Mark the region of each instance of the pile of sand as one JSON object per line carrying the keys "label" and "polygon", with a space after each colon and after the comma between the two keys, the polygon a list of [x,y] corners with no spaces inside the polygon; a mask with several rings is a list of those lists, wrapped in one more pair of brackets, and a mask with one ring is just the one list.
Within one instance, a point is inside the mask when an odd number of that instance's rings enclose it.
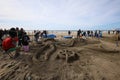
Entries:
{"label": "pile of sand", "polygon": [[[21,51],[21,55],[15,59],[10,59],[8,55],[4,54],[0,54],[0,80],[119,80],[120,78],[120,68],[119,70],[120,64],[120,55],[119,51],[115,51],[112,49],[108,47],[110,46],[106,43],[108,42],[103,42],[99,40],[95,39],[85,39],[87,40],[81,39],[75,39],[55,40],[50,40],[46,39],[48,40],[43,40],[43,41],[39,43],[35,43],[30,45],[30,52],[26,54],[25,52]],[[70,61],[65,61],[67,60],[72,60]],[[102,47],[100,46],[102,43]],[[113,43],[108,43],[111,44]],[[73,58],[70,57],[72,56]],[[76,56],[77,54],[77,58]],[[58,57],[59,55],[59,59]]]}

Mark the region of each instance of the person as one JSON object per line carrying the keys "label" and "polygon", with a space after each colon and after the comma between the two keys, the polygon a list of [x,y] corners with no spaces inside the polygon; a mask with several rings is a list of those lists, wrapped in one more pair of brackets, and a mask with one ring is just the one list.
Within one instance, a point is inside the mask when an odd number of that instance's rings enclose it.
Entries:
{"label": "person", "polygon": [[17,27],[16,26],[17,38],[19,33],[19,28]]}
{"label": "person", "polygon": [[22,43],[24,51],[27,52],[29,51],[29,43],[30,39],[26,32],[25,32],[22,38]]}
{"label": "person", "polygon": [[68,31],[68,35],[72,34],[71,33],[71,31]]}
{"label": "person", "polygon": [[43,38],[43,32],[41,32],[40,37]]}
{"label": "person", "polygon": [[93,39],[94,34],[93,36],[93,31],[91,31],[91,36]]}
{"label": "person", "polygon": [[3,35],[3,31],[4,30],[0,29],[0,48],[2,45],[3,38],[2,40]]}
{"label": "person", "polygon": [[90,31],[88,29],[87,34],[88,38],[90,35]]}
{"label": "person", "polygon": [[117,47],[119,47],[119,33],[116,31],[115,39],[115,43],[116,45],[114,50],[116,50]]}
{"label": "person", "polygon": [[[18,46],[20,46],[21,48],[22,44],[22,37],[24,33],[24,29],[22,27],[18,32]],[[17,31],[16,30],[16,32],[17,32]]]}
{"label": "person", "polygon": [[35,41],[38,42],[40,31],[36,31],[38,32],[35,32],[34,37],[35,37]]}
{"label": "person", "polygon": [[83,36],[87,37],[86,36],[86,31],[84,31],[83,34]]}
{"label": "person", "polygon": [[43,33],[45,36],[46,39],[47,37],[47,31],[45,30],[44,29]]}
{"label": "person", "polygon": [[102,33],[99,29],[97,37],[98,39],[99,41],[101,37],[102,39]]}
{"label": "person", "polygon": [[18,39],[17,34],[15,28],[11,28],[9,32],[9,37],[5,38],[2,43],[2,47],[5,52],[5,53],[15,51],[15,55],[13,56],[9,56],[15,58],[19,56],[19,48],[17,47],[18,45]]}
{"label": "person", "polygon": [[97,37],[97,33],[98,35],[97,31],[98,30],[95,30],[94,37]]}
{"label": "person", "polygon": [[80,28],[77,32],[77,38],[79,38],[81,33],[81,32]]}
{"label": "person", "polygon": [[108,34],[110,35],[110,30],[108,30]]}
{"label": "person", "polygon": [[115,31],[113,29],[113,35]]}

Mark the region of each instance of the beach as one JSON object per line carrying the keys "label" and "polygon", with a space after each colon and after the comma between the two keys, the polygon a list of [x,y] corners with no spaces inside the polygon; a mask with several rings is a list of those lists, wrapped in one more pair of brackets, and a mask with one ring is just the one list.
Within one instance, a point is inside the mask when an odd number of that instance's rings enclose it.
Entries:
{"label": "beach", "polygon": [[[119,70],[120,64],[120,46],[116,47],[114,37],[115,34],[111,33],[109,36],[106,31],[104,32],[103,33],[103,37],[99,39],[94,37],[87,37],[83,39],[84,38],[77,38],[77,32],[72,32],[71,35],[74,38],[70,39],[66,39],[62,37],[64,36],[68,36],[68,33],[66,32],[47,32],[50,34],[55,34],[57,37],[54,39],[41,39],[39,43],[35,43],[34,41],[34,37],[32,36],[31,37],[30,47],[30,51],[28,52],[20,51],[20,56],[15,59],[11,59],[7,54],[2,54],[2,50],[0,50],[0,80],[120,80],[120,68]],[[31,33],[28,35],[34,35],[32,34]]]}

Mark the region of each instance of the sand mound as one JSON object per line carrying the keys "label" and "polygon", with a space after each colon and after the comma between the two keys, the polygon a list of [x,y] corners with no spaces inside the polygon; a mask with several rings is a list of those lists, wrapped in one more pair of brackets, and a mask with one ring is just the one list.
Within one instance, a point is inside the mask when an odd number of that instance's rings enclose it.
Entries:
{"label": "sand mound", "polygon": [[[48,39],[44,40],[39,43],[31,43],[30,48],[30,52],[28,53],[26,53],[22,51],[20,53],[21,55],[15,59],[10,59],[8,55],[4,54],[0,54],[0,80],[119,80],[120,78],[120,69],[119,71],[120,63],[120,56],[119,52],[115,52],[104,46],[109,46],[105,44],[102,48],[98,45],[102,43],[102,42],[98,40],[94,40],[88,39],[87,40],[81,39],[75,39],[55,40],[51,40]],[[111,53],[113,54],[108,54]]]}

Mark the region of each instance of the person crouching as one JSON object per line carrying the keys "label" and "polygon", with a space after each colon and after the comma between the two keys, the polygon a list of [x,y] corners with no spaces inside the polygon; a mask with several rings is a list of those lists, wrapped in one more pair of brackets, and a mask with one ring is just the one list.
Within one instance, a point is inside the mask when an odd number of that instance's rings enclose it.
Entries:
{"label": "person crouching", "polygon": [[29,50],[29,43],[30,39],[26,32],[25,32],[22,38],[22,40],[23,50],[26,52],[30,51]]}
{"label": "person crouching", "polygon": [[18,41],[18,39],[17,34],[15,28],[11,28],[9,31],[9,37],[5,38],[2,43],[2,47],[5,52],[5,53],[15,51],[15,55],[13,56],[9,56],[15,58],[19,56],[19,47],[17,47],[18,43],[17,45]]}

